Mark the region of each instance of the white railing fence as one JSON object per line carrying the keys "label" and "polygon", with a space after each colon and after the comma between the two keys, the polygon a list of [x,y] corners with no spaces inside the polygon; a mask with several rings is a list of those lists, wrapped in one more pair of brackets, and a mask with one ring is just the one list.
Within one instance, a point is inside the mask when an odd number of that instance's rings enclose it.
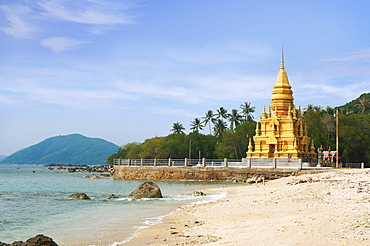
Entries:
{"label": "white railing fence", "polygon": [[254,158],[232,159],[208,159],[204,158],[200,159],[190,159],[186,158],[182,159],[155,159],[145,159],[114,159],[113,165],[140,166],[182,166],[205,167],[233,167],[256,168],[297,168],[301,169],[303,163],[301,159],[289,158],[283,159],[285,158]]}

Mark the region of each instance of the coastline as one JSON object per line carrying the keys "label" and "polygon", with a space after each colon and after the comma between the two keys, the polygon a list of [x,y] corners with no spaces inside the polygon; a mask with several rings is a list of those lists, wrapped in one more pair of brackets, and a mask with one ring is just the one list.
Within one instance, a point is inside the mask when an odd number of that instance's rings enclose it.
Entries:
{"label": "coastline", "polygon": [[214,202],[183,207],[164,217],[161,223],[142,229],[138,235],[124,244],[116,244],[125,246],[139,245],[240,245],[253,243],[259,245],[365,245],[370,243],[370,180],[370,169],[343,170],[339,169],[322,173],[287,177],[270,181],[265,184],[255,184],[248,186],[237,186],[209,189],[210,192],[228,192],[228,197]]}

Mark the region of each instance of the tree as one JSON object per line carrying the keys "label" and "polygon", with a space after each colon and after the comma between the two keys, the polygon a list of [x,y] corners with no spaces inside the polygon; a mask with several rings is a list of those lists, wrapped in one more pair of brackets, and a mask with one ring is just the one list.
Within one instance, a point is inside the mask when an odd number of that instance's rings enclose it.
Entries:
{"label": "tree", "polygon": [[364,162],[368,168],[369,167],[370,161],[370,115],[364,115],[354,114],[349,116],[345,116],[339,115],[339,154],[341,161],[346,163],[351,162],[359,163]]}
{"label": "tree", "polygon": [[236,127],[239,126],[242,121],[243,123],[243,116],[242,116],[239,114],[237,109],[232,109],[232,112],[230,113],[228,118],[230,122],[230,127],[231,131],[233,131],[235,126]]}
{"label": "tree", "polygon": [[346,116],[353,114],[353,111],[347,108],[345,108],[341,107],[340,109],[339,107],[339,114]]}
{"label": "tree", "polygon": [[216,147],[215,155],[216,153],[217,158],[221,158],[240,159],[246,157],[246,153],[248,149],[249,139],[253,137],[255,133],[256,122],[252,121],[253,122],[243,123],[236,127],[234,131],[227,131],[227,130],[223,133],[222,137]]}
{"label": "tree", "polygon": [[214,132],[215,136],[222,136],[223,132],[227,129],[227,124],[221,119],[217,119],[217,120],[214,124]]}
{"label": "tree", "polygon": [[215,152],[215,147],[218,141],[219,141],[219,137],[211,135],[206,135],[196,132],[190,132],[188,136],[188,140],[192,142],[191,143],[190,156],[188,157],[195,158],[193,157],[207,158],[214,159],[217,157],[214,152]]}
{"label": "tree", "polygon": [[191,123],[190,127],[191,125],[191,128],[190,129],[194,131],[192,132],[200,132],[198,131],[203,129],[203,126],[201,120],[199,118],[195,118]]}
{"label": "tree", "polygon": [[140,143],[136,142],[131,142],[133,143],[128,143],[122,146],[120,146],[117,152],[108,157],[108,162],[109,164],[113,164],[113,160],[116,159],[122,159],[133,158],[137,158],[137,156],[131,157],[130,155],[134,148],[135,149],[139,149],[140,147]]}
{"label": "tree", "polygon": [[210,136],[211,134],[211,122],[215,121],[214,120],[214,115],[212,110],[208,110],[205,116],[203,117],[201,118],[203,118],[203,122],[202,122],[204,125],[205,127],[208,123],[209,124]]}
{"label": "tree", "polygon": [[173,128],[172,126],[171,132],[172,132],[176,134],[183,134],[185,129],[183,125],[179,122],[175,122],[177,123],[173,123]]}
{"label": "tree", "polygon": [[164,138],[167,140],[164,143],[163,147],[161,148],[162,152],[161,155],[165,158],[184,158],[188,156],[188,136],[184,134],[171,134]]}
{"label": "tree", "polygon": [[326,112],[327,113],[331,115],[334,115],[335,113],[335,109],[333,107],[327,106],[325,110]]}
{"label": "tree", "polygon": [[138,158],[167,158],[164,153],[163,148],[167,140],[166,137],[153,137],[155,138],[147,139],[145,140],[143,144],[141,144],[141,150],[139,154],[138,153]]}
{"label": "tree", "polygon": [[240,108],[242,109],[242,114],[243,114],[245,118],[245,122],[249,122],[253,120],[254,118],[255,117],[251,114],[255,112],[255,107],[251,107],[251,103],[249,102],[243,102],[245,103],[241,104]]}
{"label": "tree", "polygon": [[228,115],[229,116],[227,112],[227,111],[228,110],[223,107],[219,107],[221,108],[217,109],[217,115],[216,113],[217,119],[228,119]]}
{"label": "tree", "polygon": [[369,114],[370,110],[370,99],[368,98],[362,98],[358,100],[357,109],[358,107],[358,113],[361,114],[366,115],[364,114]]}
{"label": "tree", "polygon": [[334,119],[332,115],[326,114],[322,114],[322,111],[318,111],[314,109],[314,111],[306,111],[304,114],[304,120],[306,124],[309,136],[313,139],[315,144],[318,146],[322,145],[324,149],[328,149],[329,146],[334,147],[335,145],[335,134]]}

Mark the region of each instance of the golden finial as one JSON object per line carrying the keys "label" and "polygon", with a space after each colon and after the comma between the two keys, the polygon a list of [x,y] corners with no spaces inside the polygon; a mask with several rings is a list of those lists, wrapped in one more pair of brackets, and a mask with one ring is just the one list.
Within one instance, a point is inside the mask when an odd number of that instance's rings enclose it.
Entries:
{"label": "golden finial", "polygon": [[249,139],[248,152],[253,152],[252,139],[252,138]]}
{"label": "golden finial", "polygon": [[284,69],[284,48],[282,45],[282,56],[281,69]]}

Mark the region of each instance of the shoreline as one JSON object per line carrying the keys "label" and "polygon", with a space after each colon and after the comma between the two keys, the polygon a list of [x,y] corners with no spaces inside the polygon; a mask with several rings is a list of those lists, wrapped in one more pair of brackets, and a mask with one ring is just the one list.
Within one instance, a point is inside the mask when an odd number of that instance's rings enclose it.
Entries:
{"label": "shoreline", "polygon": [[343,170],[339,169],[321,173],[287,177],[270,181],[265,184],[255,184],[248,186],[236,186],[206,189],[213,192],[227,192],[228,196],[224,199],[208,203],[182,207],[163,218],[162,223],[143,228],[138,235],[122,245],[126,246],[135,245],[228,245],[242,245],[246,242],[261,245],[365,245],[370,243],[370,180],[370,170],[364,169]]}

